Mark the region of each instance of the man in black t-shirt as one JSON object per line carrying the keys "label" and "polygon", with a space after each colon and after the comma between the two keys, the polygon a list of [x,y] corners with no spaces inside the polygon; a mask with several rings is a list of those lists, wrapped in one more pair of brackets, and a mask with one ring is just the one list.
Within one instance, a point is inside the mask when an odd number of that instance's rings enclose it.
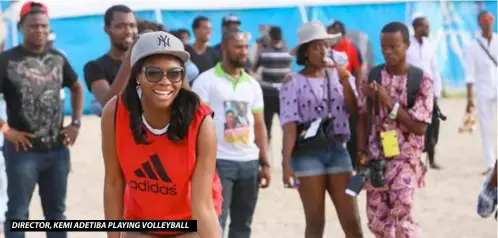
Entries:
{"label": "man in black t-shirt", "polygon": [[[30,202],[35,187],[38,183],[44,215],[47,220],[65,220],[65,203],[67,188],[68,175],[70,171],[70,153],[68,147],[74,143],[78,135],[83,105],[83,87],[74,71],[63,54],[53,49],[47,49],[46,45],[50,27],[46,8],[43,4],[34,2],[26,2],[21,8],[19,28],[23,36],[23,44],[0,54],[0,92],[4,94],[7,107],[8,123],[0,119],[0,131],[4,134],[5,140],[3,150],[6,162],[6,169],[8,185],[8,201],[5,225],[5,238],[24,237],[23,233],[10,231],[10,220],[27,220]],[[63,128],[63,114],[60,102],[60,90],[63,86],[71,89],[72,123],[67,127]],[[68,235],[64,232],[60,232],[55,236],[51,234],[47,237],[59,237],[64,238]]]}
{"label": "man in black t-shirt", "polygon": [[102,111],[102,106],[125,87],[125,83],[112,85],[127,51],[133,44],[138,32],[136,19],[131,9],[123,5],[117,5],[109,8],[106,12],[104,17],[105,23],[105,33],[109,36],[111,47],[107,53],[97,59],[89,61],[84,67],[84,75],[87,86],[94,96],[96,100],[92,101],[91,108],[95,114],[100,115]]}
{"label": "man in black t-shirt", "polygon": [[192,45],[185,45],[185,51],[189,52],[191,61],[196,65],[198,69],[200,74],[215,66],[220,60],[220,56],[217,51],[213,48],[207,45],[210,39],[211,35],[211,23],[209,19],[203,16],[200,16],[194,19],[192,26],[195,38],[195,43]]}
{"label": "man in black t-shirt", "polygon": [[[88,87],[96,99],[92,100],[90,107],[91,111],[97,115],[100,116],[102,112],[102,106],[101,102],[97,98],[100,96],[95,96],[100,94],[102,99],[109,90],[110,86],[114,80],[120,67],[122,61],[115,59],[111,58],[108,54],[106,54],[98,58],[87,63],[84,68],[84,76]],[[92,86],[95,82],[94,90],[92,90]],[[106,82],[97,82],[102,79]]]}

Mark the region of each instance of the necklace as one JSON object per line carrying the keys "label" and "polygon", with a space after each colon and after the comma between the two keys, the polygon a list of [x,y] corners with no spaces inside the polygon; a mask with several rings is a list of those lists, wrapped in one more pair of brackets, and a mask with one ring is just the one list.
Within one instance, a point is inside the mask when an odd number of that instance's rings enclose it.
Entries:
{"label": "necklace", "polygon": [[319,98],[313,89],[309,81],[310,81],[308,77],[306,77],[306,80],[307,84],[317,103],[317,105],[314,109],[319,113],[321,113],[325,108],[323,105],[323,101],[325,101],[325,95],[326,97],[325,90],[325,80],[322,84],[323,92],[322,96],[322,100],[319,100]]}

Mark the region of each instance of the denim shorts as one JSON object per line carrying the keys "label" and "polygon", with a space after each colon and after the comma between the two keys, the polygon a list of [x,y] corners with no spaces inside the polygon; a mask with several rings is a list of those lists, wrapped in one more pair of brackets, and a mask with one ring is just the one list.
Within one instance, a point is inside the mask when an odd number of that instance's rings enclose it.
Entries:
{"label": "denim shorts", "polygon": [[335,142],[328,147],[321,150],[317,150],[310,153],[306,155],[294,156],[292,158],[290,164],[295,173],[296,177],[300,177],[315,176],[329,174],[335,174],[353,171],[352,163],[348,152],[346,148],[344,143],[340,142]]}

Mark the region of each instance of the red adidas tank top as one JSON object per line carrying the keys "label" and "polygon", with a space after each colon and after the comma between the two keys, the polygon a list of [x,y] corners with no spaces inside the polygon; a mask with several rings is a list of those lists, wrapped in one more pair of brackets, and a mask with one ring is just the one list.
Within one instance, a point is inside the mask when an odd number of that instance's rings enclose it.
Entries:
{"label": "red adidas tank top", "polygon": [[[167,138],[166,135],[155,135],[146,129],[149,145],[139,145],[135,143],[129,124],[129,112],[119,96],[115,120],[117,153],[126,183],[124,199],[124,220],[187,220],[192,219],[191,210],[191,179],[194,171],[196,160],[196,148],[198,131],[205,116],[212,114],[211,109],[202,103],[198,108],[185,138],[179,143],[175,143]],[[220,179],[216,173],[213,179],[213,198],[216,211],[220,216],[222,199]],[[156,234],[173,234],[176,232],[160,232]]]}

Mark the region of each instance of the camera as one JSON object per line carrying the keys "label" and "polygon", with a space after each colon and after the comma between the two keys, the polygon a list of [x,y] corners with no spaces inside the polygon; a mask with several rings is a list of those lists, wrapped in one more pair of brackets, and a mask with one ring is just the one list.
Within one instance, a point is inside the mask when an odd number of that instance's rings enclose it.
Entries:
{"label": "camera", "polygon": [[369,161],[368,166],[369,167],[371,171],[370,176],[371,183],[373,187],[378,188],[379,188],[385,185],[385,180],[384,176],[385,168],[385,161],[381,159],[382,160],[373,160]]}
{"label": "camera", "polygon": [[346,194],[353,196],[357,196],[360,192],[366,182],[370,180],[373,187],[379,188],[385,185],[384,171],[385,171],[385,160],[370,160],[366,166],[360,168],[357,174],[351,178],[349,182],[346,190]]}

